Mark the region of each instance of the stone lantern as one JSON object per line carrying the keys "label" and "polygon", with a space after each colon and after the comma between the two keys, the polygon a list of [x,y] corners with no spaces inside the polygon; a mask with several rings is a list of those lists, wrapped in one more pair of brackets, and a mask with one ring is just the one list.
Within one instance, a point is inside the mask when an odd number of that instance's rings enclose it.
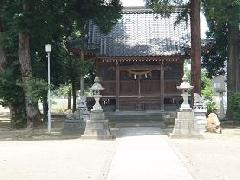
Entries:
{"label": "stone lantern", "polygon": [[103,90],[104,90],[104,89],[100,83],[100,81],[99,77],[95,77],[94,83],[95,82],[90,89],[95,100],[95,105],[94,105],[92,110],[90,111],[98,111],[102,112],[103,111],[102,107],[99,102],[101,97],[103,96],[99,93]]}
{"label": "stone lantern", "polygon": [[112,139],[115,137],[111,135],[108,124],[108,120],[105,117],[102,107],[99,102],[99,101],[102,96],[100,93],[104,89],[100,83],[100,81],[99,77],[96,77],[94,81],[94,83],[90,89],[95,100],[95,104],[93,107],[93,108],[90,113],[90,119],[86,121],[86,126],[83,137],[82,138],[102,139]]}
{"label": "stone lantern", "polygon": [[182,95],[183,101],[182,105],[181,103],[180,111],[189,111],[193,110],[191,109],[189,104],[188,101],[188,95],[189,97],[188,91],[193,89],[193,85],[192,87],[187,80],[187,76],[185,74],[182,79],[184,81],[179,85],[181,86],[177,86],[177,90],[178,89],[182,91],[181,97]]}
{"label": "stone lantern", "polygon": [[181,95],[183,99],[183,103],[181,105],[180,110],[181,111],[177,112],[177,118],[175,119],[175,123],[173,131],[170,135],[170,137],[175,138],[180,138],[197,137],[201,137],[200,133],[194,128],[194,113],[188,102],[188,91],[194,88],[188,83],[186,75],[184,75],[182,79],[184,81],[176,88],[182,91],[182,93]]}

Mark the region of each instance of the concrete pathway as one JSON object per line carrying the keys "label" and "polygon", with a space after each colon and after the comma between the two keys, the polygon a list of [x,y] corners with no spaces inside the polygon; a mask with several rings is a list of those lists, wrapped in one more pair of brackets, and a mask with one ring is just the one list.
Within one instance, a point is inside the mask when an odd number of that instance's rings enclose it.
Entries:
{"label": "concrete pathway", "polygon": [[120,128],[120,136],[117,140],[118,145],[116,153],[111,165],[107,180],[193,180],[192,176],[190,175],[177,156],[168,144],[168,138],[166,135],[162,135],[160,128],[150,128],[139,127],[137,128]]}
{"label": "concrete pathway", "polygon": [[108,168],[115,150],[116,141],[102,141],[88,140],[74,139],[72,140],[46,141],[0,141],[0,180],[104,180],[107,173],[106,166]]}

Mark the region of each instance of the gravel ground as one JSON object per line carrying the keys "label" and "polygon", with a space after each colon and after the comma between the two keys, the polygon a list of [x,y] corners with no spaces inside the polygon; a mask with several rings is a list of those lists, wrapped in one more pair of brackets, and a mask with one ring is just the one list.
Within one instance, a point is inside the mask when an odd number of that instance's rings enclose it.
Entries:
{"label": "gravel ground", "polygon": [[240,165],[240,129],[223,129],[223,134],[216,134],[204,133],[204,139],[196,140],[198,139],[170,139],[169,141],[171,145],[180,158],[188,169],[189,171],[196,180],[240,180],[240,173],[239,169]]}
{"label": "gravel ground", "polygon": [[[0,180],[28,180],[46,179],[46,174],[50,174],[47,179],[77,179],[86,180],[92,179],[95,180],[101,180],[106,178],[113,155],[117,148],[115,141],[101,141],[74,139],[71,140],[57,140],[58,136],[54,136],[55,141],[38,141],[44,139],[49,139],[49,137],[37,136],[37,141],[0,141]],[[171,139],[167,138],[168,143],[186,167],[195,180],[240,180],[240,128],[236,128],[223,129],[223,134],[216,134],[204,133],[204,139]],[[17,137],[17,133],[13,131],[8,132],[9,120],[8,115],[8,110],[0,107],[0,139],[4,140],[4,136],[12,136]],[[125,136],[132,136],[141,134],[141,131],[145,132],[143,127],[139,127],[135,134],[129,134]],[[162,129],[167,133],[172,131],[168,129]],[[155,134],[148,129],[147,134]],[[19,131],[20,135],[25,131]],[[61,139],[65,137],[59,137]]]}
{"label": "gravel ground", "polygon": [[[110,164],[117,147],[117,141],[99,141],[89,140],[73,139],[71,140],[37,141],[0,141],[0,179],[11,180],[46,179],[46,174],[48,174],[48,179],[79,179],[76,177],[81,177],[81,180],[89,179],[98,180],[106,178]],[[172,139],[166,138],[167,142],[177,155],[195,180],[240,180],[240,173],[239,169],[240,165],[240,129],[223,129],[223,134],[213,134],[207,133],[204,135],[204,139]],[[140,131],[149,135],[151,128],[148,127],[148,131],[143,127],[136,129],[136,135],[139,135]],[[124,137],[129,137],[134,136],[134,134],[128,134]],[[151,134],[155,134],[154,130]],[[158,152],[161,153],[161,148]]]}

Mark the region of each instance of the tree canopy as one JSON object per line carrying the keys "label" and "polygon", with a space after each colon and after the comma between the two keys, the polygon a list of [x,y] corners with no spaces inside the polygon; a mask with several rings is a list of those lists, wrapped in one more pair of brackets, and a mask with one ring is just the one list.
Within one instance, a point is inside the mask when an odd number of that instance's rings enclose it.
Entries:
{"label": "tree canopy", "polygon": [[[69,81],[69,73],[70,69],[65,67],[69,60],[69,53],[65,47],[66,41],[86,35],[89,20],[92,20],[99,25],[101,31],[105,33],[111,30],[111,28],[121,16],[121,5],[119,0],[65,0],[61,1],[55,0],[44,0],[40,1],[36,0],[0,0],[0,71],[1,75],[0,82],[1,89],[0,94],[1,104],[11,106],[16,103],[15,110],[21,114],[23,119],[29,116],[27,109],[23,110],[27,114],[18,111],[19,107],[26,103],[26,109],[33,100],[36,102],[44,97],[46,100],[47,88],[46,84],[47,76],[47,65],[46,54],[43,47],[48,43],[52,45],[51,60],[51,83],[56,86]],[[34,87],[38,87],[38,83],[44,86],[41,91],[36,92]],[[74,67],[78,68],[81,64],[77,63]],[[25,96],[16,95],[17,92]],[[37,97],[35,101],[32,96]],[[8,91],[4,91],[7,87]],[[81,73],[87,73],[83,71]]]}

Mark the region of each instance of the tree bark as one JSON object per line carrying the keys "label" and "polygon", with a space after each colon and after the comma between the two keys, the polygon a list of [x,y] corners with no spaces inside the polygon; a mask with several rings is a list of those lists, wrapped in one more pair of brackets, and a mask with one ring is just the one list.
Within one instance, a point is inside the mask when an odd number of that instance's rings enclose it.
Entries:
{"label": "tree bark", "polygon": [[72,94],[70,89],[68,92],[68,109],[71,109],[71,96]]}
{"label": "tree bark", "polygon": [[47,123],[48,113],[48,103],[47,94],[43,96],[43,120],[45,123],[46,124]]}
{"label": "tree bark", "polygon": [[196,93],[201,94],[201,39],[200,20],[200,0],[191,0],[190,7],[190,12],[191,32],[191,74],[191,78],[192,84],[194,87],[193,92]]}
{"label": "tree bark", "polygon": [[7,62],[5,53],[0,43],[0,72],[3,72],[5,69]]}
{"label": "tree bark", "polygon": [[11,128],[22,128],[24,127],[26,123],[26,119],[24,118],[25,112],[24,114],[25,108],[21,106],[18,105],[20,104],[15,104],[11,103],[10,105],[9,103],[9,107],[11,119]]}
{"label": "tree bark", "polygon": [[[84,89],[85,91],[84,82],[84,76],[83,72],[81,72],[80,77],[80,96],[84,96]],[[84,49],[82,46],[81,51],[81,57],[80,61],[84,61]]]}
{"label": "tree bark", "polygon": [[[0,72],[3,72],[4,71],[7,64],[7,60],[5,52],[3,47],[2,46],[2,42],[0,42]],[[3,30],[3,24],[1,23],[1,19],[0,22],[0,38],[2,36]]]}
{"label": "tree bark", "polygon": [[30,53],[30,36],[29,34],[25,32],[21,32],[20,34],[19,32],[19,48],[18,50],[19,60],[21,72],[23,84],[25,96],[25,102],[27,118],[27,126],[31,128],[32,128],[34,124],[37,124],[40,122],[40,112],[37,104],[37,100],[33,99],[32,94],[32,85],[30,81],[31,81],[32,75],[31,56]]}
{"label": "tree bark", "polygon": [[[31,80],[32,76],[31,56],[30,51],[30,34],[26,32],[20,32],[19,35],[19,41],[18,52],[20,67],[22,78],[23,86],[25,97],[25,103],[27,119],[27,127],[32,129],[34,125],[40,123],[41,119],[40,112],[38,106],[38,100],[34,99],[33,100]],[[30,10],[29,2],[25,0],[23,0],[22,3],[23,12],[29,12]]]}
{"label": "tree bark", "polygon": [[[229,58],[227,66],[227,90],[227,99],[230,99],[230,96],[234,93],[239,91],[238,86],[239,81],[238,76],[239,72],[239,63],[240,55],[239,50],[240,52],[240,47],[239,43],[240,39],[238,26],[237,23],[234,27],[234,25],[229,25],[229,33],[228,44],[229,48],[228,50],[229,54]],[[230,105],[231,101],[227,101],[227,115],[228,119],[232,119],[233,117],[232,110],[231,112]]]}
{"label": "tree bark", "polygon": [[76,82],[75,78],[72,78],[72,89],[73,103],[72,112],[74,113],[76,110],[76,100],[77,96],[76,91]]}

